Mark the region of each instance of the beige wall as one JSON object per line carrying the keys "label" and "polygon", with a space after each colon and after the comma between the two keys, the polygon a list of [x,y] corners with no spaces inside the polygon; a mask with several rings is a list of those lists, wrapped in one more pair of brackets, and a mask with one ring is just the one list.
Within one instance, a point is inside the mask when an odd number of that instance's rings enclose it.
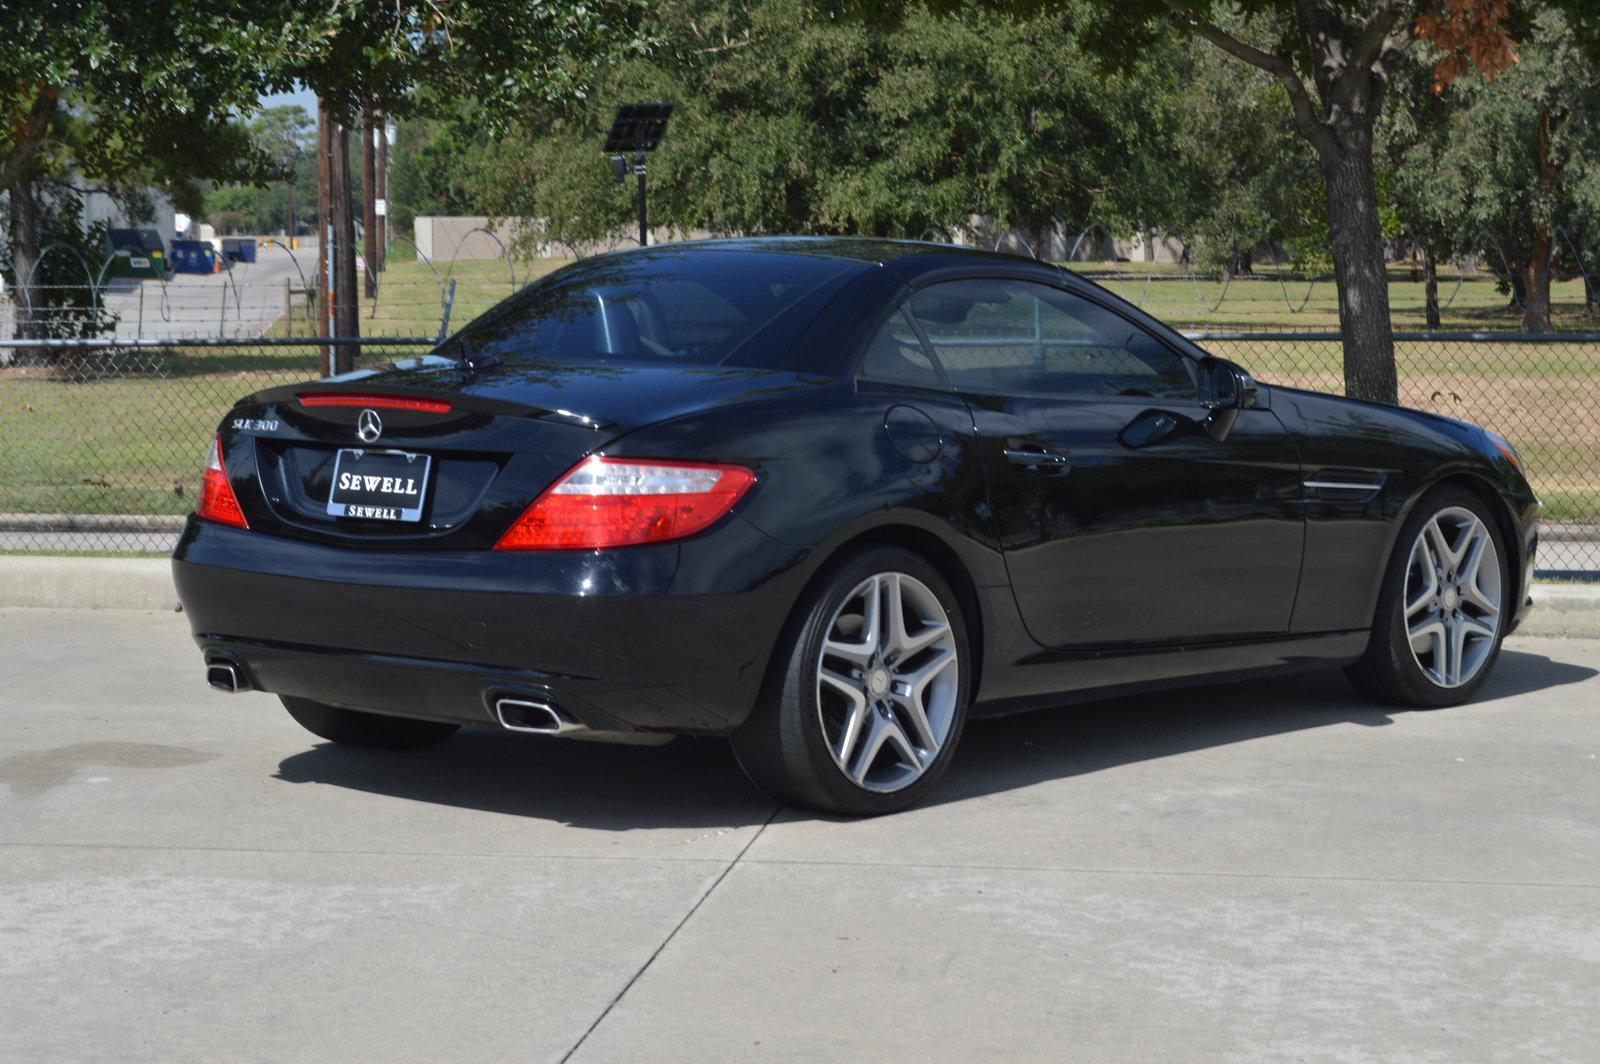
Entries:
{"label": "beige wall", "polygon": [[417,216],[414,225],[414,238],[418,251],[428,260],[436,262],[460,259],[491,259],[503,257],[510,246],[513,232],[512,223],[504,220],[492,227],[485,216]]}
{"label": "beige wall", "polygon": [[[415,218],[414,239],[419,252],[430,261],[439,262],[460,259],[490,259],[503,257],[510,248],[520,224],[513,220],[501,220],[492,226],[485,216],[419,216]],[[575,247],[560,241],[546,241],[535,246],[533,257],[567,259],[638,246],[636,237],[620,235],[610,240],[580,243]],[[676,232],[664,228],[651,231],[652,244],[707,239],[718,235],[706,231]]]}

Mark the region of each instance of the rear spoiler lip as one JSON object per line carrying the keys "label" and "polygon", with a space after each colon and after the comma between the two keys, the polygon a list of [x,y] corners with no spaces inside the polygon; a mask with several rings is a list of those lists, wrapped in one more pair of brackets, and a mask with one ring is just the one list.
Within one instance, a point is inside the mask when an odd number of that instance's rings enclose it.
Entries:
{"label": "rear spoiler lip", "polygon": [[[452,410],[548,420],[596,430],[610,428],[615,422],[590,417],[579,412],[556,408],[550,408],[458,390],[400,386],[389,384],[373,384],[360,389],[366,393],[404,398],[430,399],[450,403]],[[299,406],[298,396],[322,393],[349,393],[353,375],[347,374],[334,378],[276,386],[243,398],[236,406],[252,405]]]}

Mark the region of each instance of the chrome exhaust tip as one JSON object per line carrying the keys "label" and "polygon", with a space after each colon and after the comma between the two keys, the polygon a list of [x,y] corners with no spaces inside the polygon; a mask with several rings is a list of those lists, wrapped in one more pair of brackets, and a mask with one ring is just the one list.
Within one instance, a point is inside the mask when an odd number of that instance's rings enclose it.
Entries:
{"label": "chrome exhaust tip", "polygon": [[547,703],[524,699],[502,698],[495,701],[494,708],[501,726],[508,730],[553,735],[578,730],[579,726],[563,717],[555,708]]}
{"label": "chrome exhaust tip", "polygon": [[249,685],[244,679],[242,672],[235,664],[224,661],[215,661],[207,664],[206,680],[209,686],[225,693],[238,693],[249,689]]}
{"label": "chrome exhaust tip", "polygon": [[499,723],[507,730],[562,737],[568,739],[629,745],[652,746],[661,745],[671,741],[673,736],[665,733],[622,731],[596,731],[570,717],[549,703],[527,698],[503,697],[493,700],[493,708]]}

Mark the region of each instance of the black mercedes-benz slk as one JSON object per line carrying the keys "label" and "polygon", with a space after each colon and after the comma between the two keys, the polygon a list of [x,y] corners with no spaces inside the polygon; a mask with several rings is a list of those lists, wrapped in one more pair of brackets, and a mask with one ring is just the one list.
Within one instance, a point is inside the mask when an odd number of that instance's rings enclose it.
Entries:
{"label": "black mercedes-benz slk", "polygon": [[872,240],[773,238],[660,246],[586,259],[547,276],[472,322],[430,354],[386,369],[263,391],[240,400],[222,423],[174,563],[175,582],[214,687],[273,692],[306,729],[335,743],[423,747],[469,723],[567,737],[657,742],[676,732],[727,736],[754,782],[779,799],[847,813],[884,813],[916,801],[947,767],[969,716],[1055,706],[1105,693],[1342,665],[1358,689],[1383,702],[1436,708],[1472,698],[1528,604],[1539,505],[1509,444],[1480,428],[1427,413],[1264,385],[1090,282],[1037,261],[940,245]]}

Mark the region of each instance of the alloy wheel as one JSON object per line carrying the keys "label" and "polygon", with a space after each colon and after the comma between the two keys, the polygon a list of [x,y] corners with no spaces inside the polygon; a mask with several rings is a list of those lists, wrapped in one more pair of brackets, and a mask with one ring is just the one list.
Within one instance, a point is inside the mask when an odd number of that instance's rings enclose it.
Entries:
{"label": "alloy wheel", "polygon": [[1404,616],[1412,656],[1429,680],[1439,687],[1452,688],[1467,684],[1480,672],[1492,654],[1500,628],[1502,611],[1502,570],[1495,542],[1484,522],[1471,510],[1452,506],[1434,515],[1421,529],[1411,549],[1405,583]]}
{"label": "alloy wheel", "polygon": [[901,572],[883,572],[867,577],[849,593],[828,624],[817,664],[816,702],[823,735],[834,763],[850,781],[865,789],[884,793],[900,790],[914,782],[934,763],[950,734],[959,695],[959,652],[949,616],[933,591],[916,578]]}

